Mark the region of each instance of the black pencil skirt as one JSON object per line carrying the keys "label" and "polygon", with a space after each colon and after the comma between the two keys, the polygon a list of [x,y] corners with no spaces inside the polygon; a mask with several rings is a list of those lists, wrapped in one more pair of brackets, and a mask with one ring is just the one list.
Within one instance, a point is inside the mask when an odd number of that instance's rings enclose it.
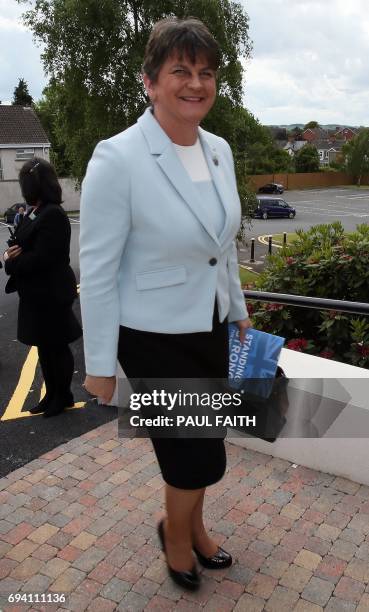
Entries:
{"label": "black pencil skirt", "polygon": [[[212,331],[181,334],[156,333],[137,330],[121,326],[119,338],[118,359],[127,377],[132,379],[143,378],[196,378],[223,379],[228,377],[228,326],[227,319],[220,324],[217,306],[215,305]],[[152,437],[151,439],[164,481],[171,486],[182,489],[199,489],[218,482],[223,476],[226,468],[226,456],[223,438],[164,438]]]}

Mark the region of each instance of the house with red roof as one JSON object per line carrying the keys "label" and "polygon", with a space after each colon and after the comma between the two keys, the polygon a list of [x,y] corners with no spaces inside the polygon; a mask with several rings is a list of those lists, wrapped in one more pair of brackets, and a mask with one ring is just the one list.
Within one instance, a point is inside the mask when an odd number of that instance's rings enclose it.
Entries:
{"label": "house with red roof", "polygon": [[35,157],[39,157],[49,160],[50,143],[47,135],[36,113],[32,108],[13,105],[0,105],[0,181],[14,181],[18,179],[19,170],[24,162]]}

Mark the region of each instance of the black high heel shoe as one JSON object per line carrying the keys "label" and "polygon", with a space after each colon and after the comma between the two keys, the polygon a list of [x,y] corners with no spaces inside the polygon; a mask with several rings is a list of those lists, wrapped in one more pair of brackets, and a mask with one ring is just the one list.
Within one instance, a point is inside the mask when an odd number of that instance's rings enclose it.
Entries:
{"label": "black high heel shoe", "polygon": [[218,551],[213,556],[209,557],[203,556],[194,546],[193,549],[199,562],[202,566],[208,569],[223,569],[227,568],[231,566],[233,561],[231,555],[222,548],[218,546]]}
{"label": "black high heel shoe", "polygon": [[39,404],[31,408],[29,411],[32,414],[40,414],[46,411],[50,405],[52,400],[50,398],[45,395],[41,401],[40,400]]}
{"label": "black high heel shoe", "polygon": [[68,407],[74,405],[74,398],[71,392],[63,398],[55,397],[50,403],[43,413],[43,418],[47,418],[59,415]]}
{"label": "black high heel shoe", "polygon": [[[198,589],[201,583],[200,577],[198,573],[195,564],[192,570],[182,571],[177,571],[171,568],[167,559],[167,565],[169,574],[173,580],[177,584],[185,589],[194,591]],[[163,526],[164,520],[162,520],[158,525],[158,533],[161,544],[162,550],[166,555],[166,548],[165,543],[164,530]]]}

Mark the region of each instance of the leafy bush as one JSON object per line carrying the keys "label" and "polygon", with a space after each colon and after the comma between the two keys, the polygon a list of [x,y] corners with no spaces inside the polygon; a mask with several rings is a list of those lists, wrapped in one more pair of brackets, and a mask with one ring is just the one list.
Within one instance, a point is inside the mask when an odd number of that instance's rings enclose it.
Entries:
{"label": "leafy bush", "polygon": [[[263,291],[362,302],[367,303],[369,294],[369,227],[365,224],[358,226],[356,232],[346,235],[340,221],[326,225],[318,225],[307,231],[298,230],[296,241],[282,249],[276,254],[269,257],[267,266],[256,282],[256,288]],[[251,304],[252,315],[255,327],[285,337],[289,348],[341,361],[369,369],[369,317],[305,308],[255,302]]]}

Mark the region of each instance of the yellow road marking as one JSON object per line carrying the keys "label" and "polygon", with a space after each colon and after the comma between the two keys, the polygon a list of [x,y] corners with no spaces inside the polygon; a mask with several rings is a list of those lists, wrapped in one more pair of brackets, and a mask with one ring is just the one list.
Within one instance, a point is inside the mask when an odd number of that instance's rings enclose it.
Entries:
{"label": "yellow road marking", "polygon": [[38,358],[37,347],[31,347],[23,366],[18,384],[8,405],[3,415],[0,420],[3,421],[19,418],[28,414],[26,413],[22,414],[22,408],[29,392],[34,379]]}
{"label": "yellow road marking", "polygon": [[[34,380],[38,359],[38,353],[37,349],[34,345],[29,351],[21,372],[17,386],[9,403],[0,421],[4,421],[41,415],[32,415],[29,411],[23,411],[22,409],[26,400]],[[84,408],[87,402],[76,402],[73,406],[68,408],[68,409]],[[45,387],[45,383],[43,383],[40,395],[40,401],[44,396],[46,391]]]}
{"label": "yellow road marking", "polygon": [[253,272],[256,275],[260,275],[260,273],[256,272],[251,266],[247,266],[243,264],[239,264],[239,268],[240,266],[241,268],[246,270],[249,271]]}
{"label": "yellow road marking", "polygon": [[[258,236],[258,242],[259,242],[264,245],[268,246],[268,239],[270,234],[268,235],[266,235]],[[277,248],[283,248],[281,245],[276,243],[272,241],[272,246],[274,246]]]}
{"label": "yellow road marking", "polygon": [[42,385],[42,386],[40,394],[40,400],[38,401],[41,401],[45,395],[46,394],[46,390],[45,381]]}

